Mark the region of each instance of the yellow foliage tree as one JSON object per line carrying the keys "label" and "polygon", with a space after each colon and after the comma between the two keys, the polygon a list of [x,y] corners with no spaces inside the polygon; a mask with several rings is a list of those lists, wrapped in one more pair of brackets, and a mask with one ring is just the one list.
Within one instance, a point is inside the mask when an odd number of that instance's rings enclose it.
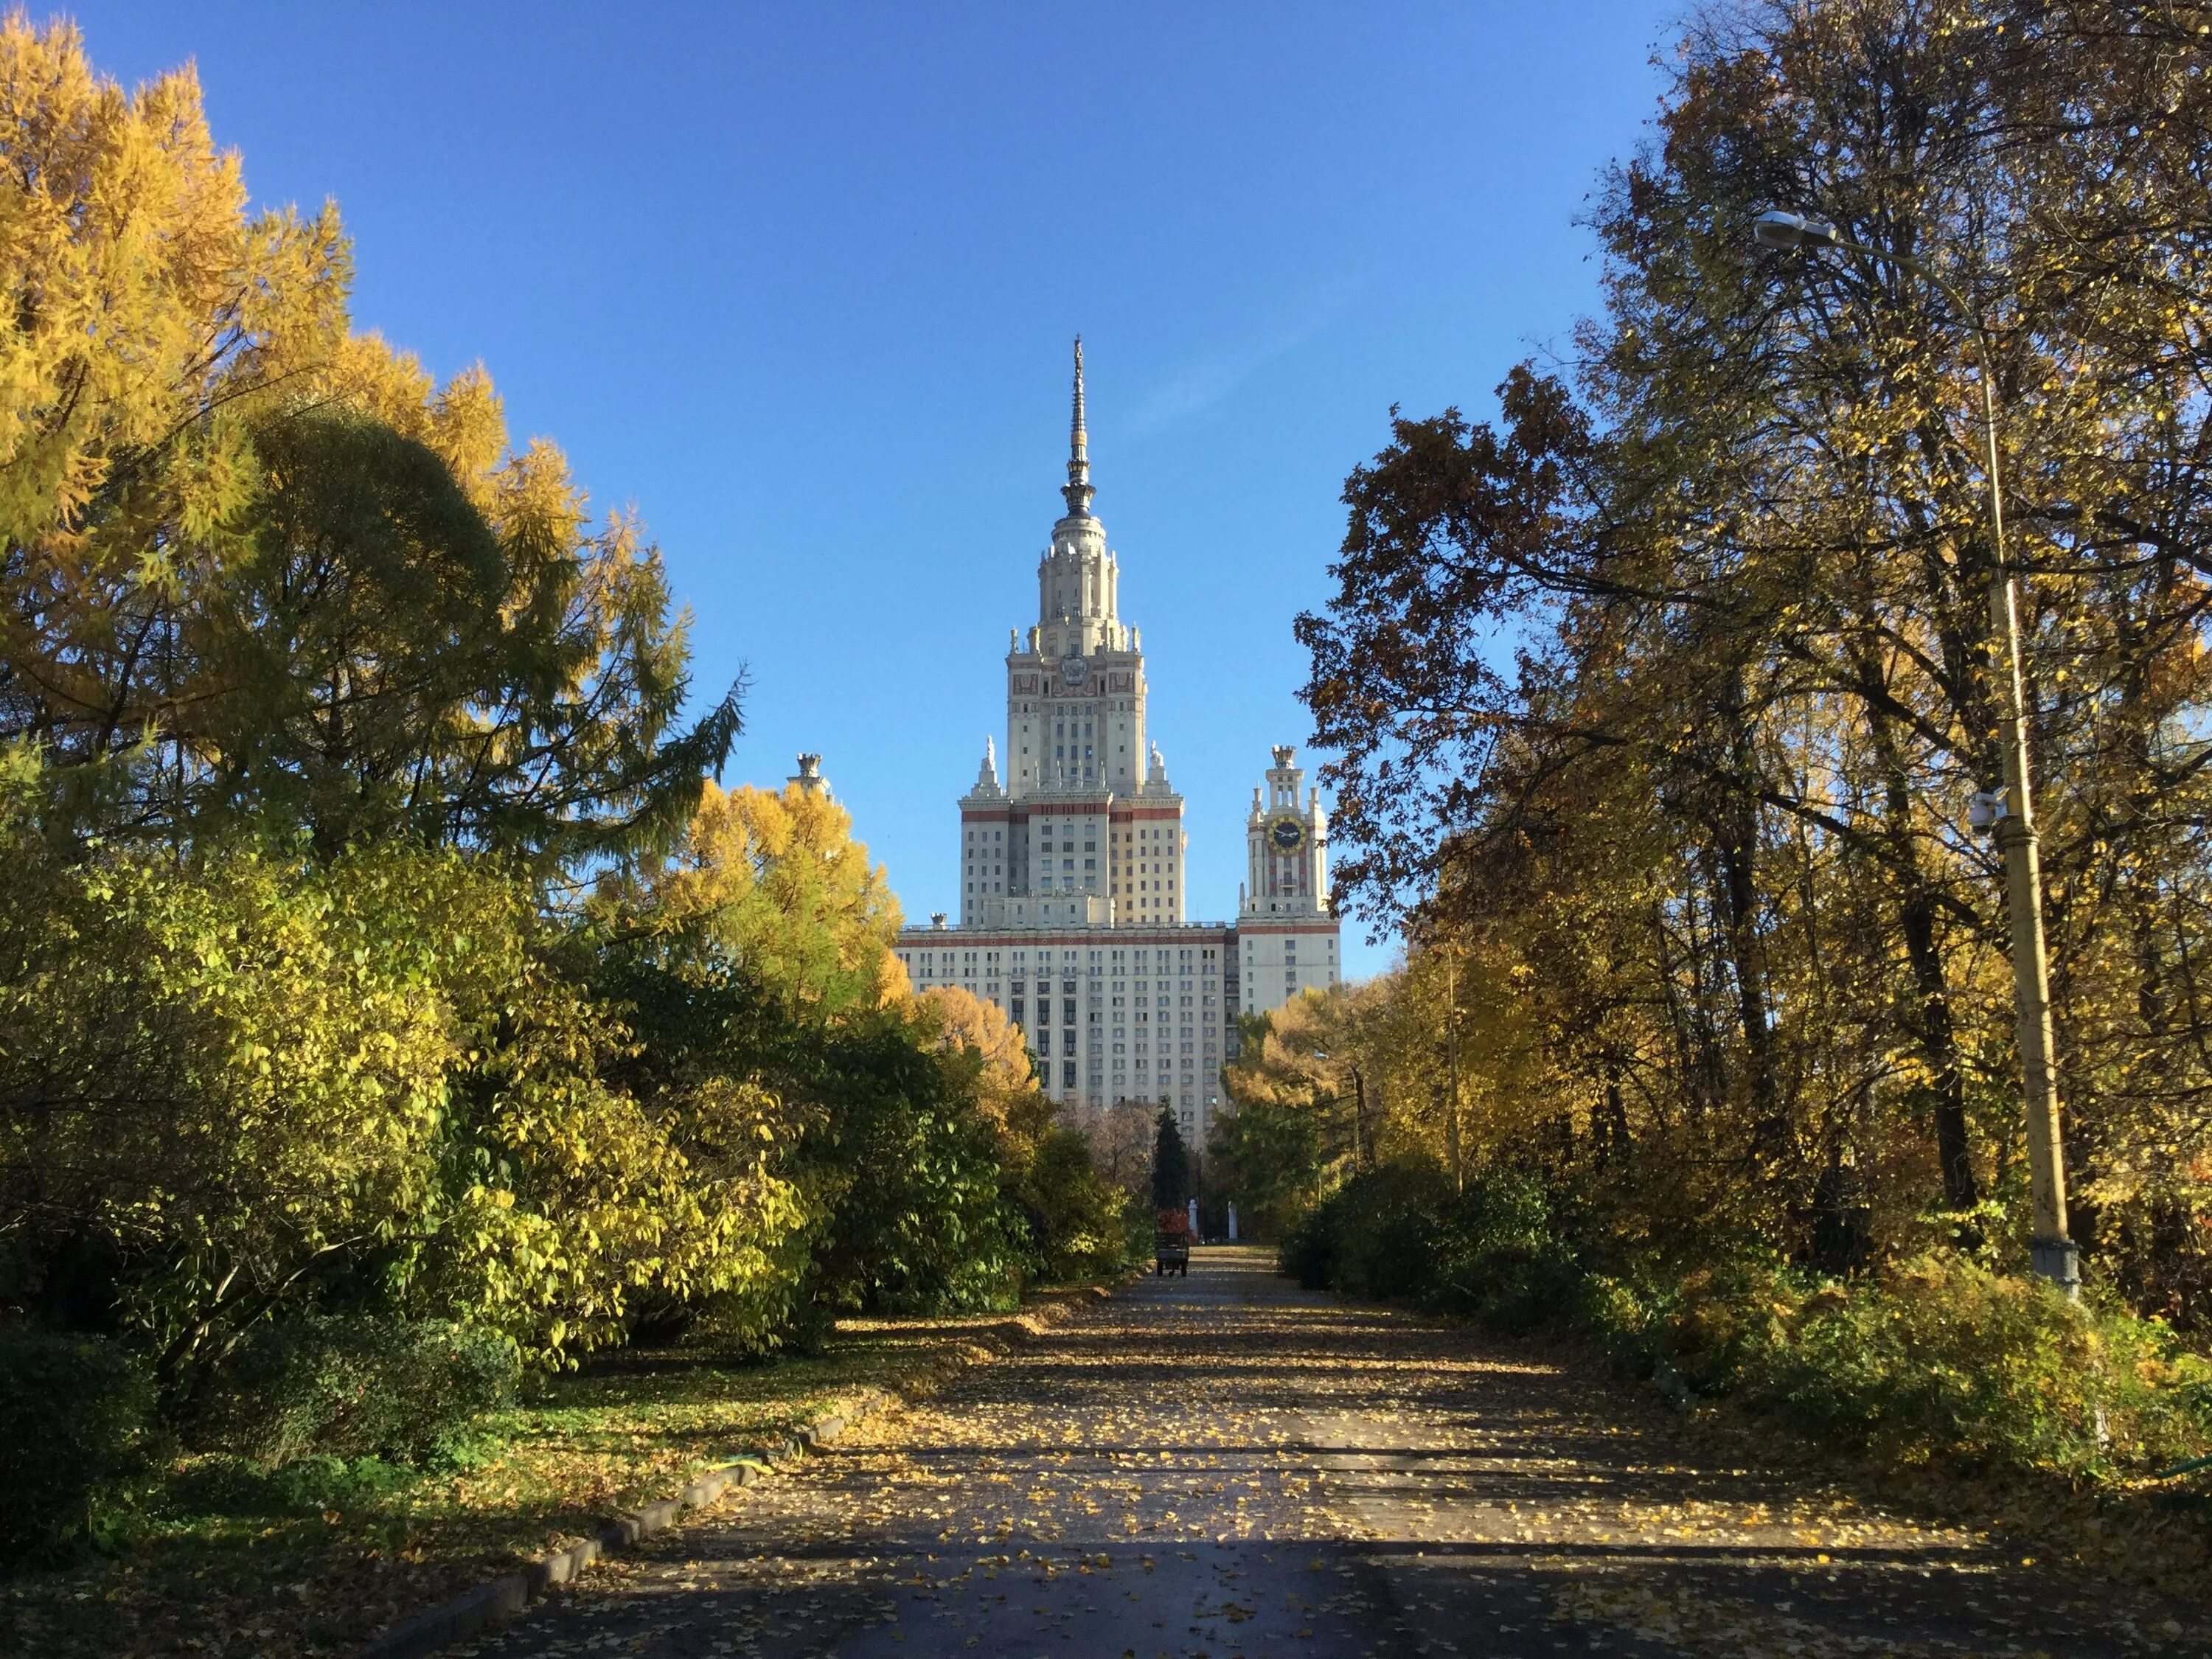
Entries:
{"label": "yellow foliage tree", "polygon": [[1376,1161],[1385,1052],[1375,1040],[1374,1022],[1389,1006],[1385,981],[1304,992],[1257,1023],[1224,1075],[1231,1098],[1239,1106],[1258,1103],[1310,1113],[1330,1153],[1364,1165]]}
{"label": "yellow foliage tree", "polygon": [[1000,1007],[955,985],[931,986],[918,994],[917,1000],[935,1012],[945,1041],[975,1048],[983,1060],[985,1079],[994,1088],[1011,1092],[1035,1087],[1036,1076],[1023,1035]]}
{"label": "yellow foliage tree", "polygon": [[251,212],[238,156],[216,149],[189,67],[129,93],[94,70],[72,25],[33,26],[18,11],[0,21],[0,276],[9,325],[0,353],[0,740],[27,741],[55,765],[52,784],[96,830],[185,839],[210,817],[309,825],[320,854],[395,833],[575,861],[668,839],[737,731],[736,703],[726,697],[686,737],[673,727],[686,696],[684,619],[670,602],[657,554],[623,518],[594,530],[559,450],[540,440],[511,453],[499,400],[480,367],[439,388],[417,361],[347,325],[350,252],[335,210]]}
{"label": "yellow foliage tree", "polygon": [[160,599],[186,579],[175,530],[196,540],[237,513],[254,488],[248,421],[299,371],[326,360],[343,337],[350,255],[332,207],[307,219],[289,210],[250,215],[238,157],[215,148],[190,68],[156,77],[131,96],[91,69],[73,25],[35,27],[18,11],[0,21],[0,120],[8,165],[0,170],[0,275],[10,325],[0,344],[0,533],[16,551],[0,625],[12,703],[38,706],[38,736],[58,748],[94,752],[136,741],[156,713],[139,698],[140,678],[118,669],[161,640]]}
{"label": "yellow foliage tree", "polygon": [[779,792],[746,786],[726,791],[709,781],[683,843],[673,856],[642,873],[645,891],[671,923],[699,923],[796,1012],[822,1017],[883,1007],[909,994],[905,971],[890,948],[902,919],[883,866],[870,865],[866,846],[852,838],[850,815],[824,793],[788,786]]}
{"label": "yellow foliage tree", "polygon": [[1002,1141],[1033,1139],[1043,1115],[1021,1109],[1042,1099],[1022,1031],[1012,1024],[1000,1007],[958,987],[948,985],[927,988],[915,998],[921,1010],[938,1028],[941,1045],[974,1049],[981,1062],[977,1105]]}

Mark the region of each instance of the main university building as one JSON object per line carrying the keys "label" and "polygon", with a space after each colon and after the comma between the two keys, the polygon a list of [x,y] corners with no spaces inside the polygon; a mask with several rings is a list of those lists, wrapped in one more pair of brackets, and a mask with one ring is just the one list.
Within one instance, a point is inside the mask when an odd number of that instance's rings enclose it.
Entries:
{"label": "main university building", "polygon": [[989,740],[975,786],[962,799],[959,923],[904,929],[897,950],[916,988],[955,984],[1001,1007],[1024,1034],[1054,1099],[1094,1108],[1125,1102],[1171,1104],[1187,1133],[1204,1137],[1220,1097],[1219,1067],[1235,1054],[1237,1014],[1273,1011],[1303,989],[1334,985],[1339,975],[1339,927],[1328,906],[1325,817],[1288,747],[1278,747],[1247,816],[1248,872],[1234,923],[1186,921],[1184,799],[1170,784],[1163,755],[1146,738],[1146,685],[1139,634],[1118,616],[1118,562],[1091,507],[1080,342],[1077,343],[1066,506],[1040,563],[1038,623],[1012,639],[1005,661],[1007,713],[1004,781]]}

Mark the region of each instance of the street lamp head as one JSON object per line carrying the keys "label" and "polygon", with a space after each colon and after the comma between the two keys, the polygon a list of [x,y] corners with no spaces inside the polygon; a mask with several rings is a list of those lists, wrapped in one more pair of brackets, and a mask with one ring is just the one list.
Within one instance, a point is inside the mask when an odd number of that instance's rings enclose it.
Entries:
{"label": "street lamp head", "polygon": [[1760,245],[1775,247],[1826,246],[1839,245],[1842,240],[1834,223],[1822,219],[1779,210],[1771,210],[1758,215],[1753,222],[1754,239]]}

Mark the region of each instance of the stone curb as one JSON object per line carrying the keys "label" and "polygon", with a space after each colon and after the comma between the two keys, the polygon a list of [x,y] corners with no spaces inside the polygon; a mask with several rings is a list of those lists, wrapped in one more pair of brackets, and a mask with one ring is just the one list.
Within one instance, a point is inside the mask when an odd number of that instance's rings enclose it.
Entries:
{"label": "stone curb", "polygon": [[1065,1323],[1077,1304],[1111,1295],[1104,1285],[1041,1293],[1036,1304],[982,1329],[893,1389],[868,1389],[844,1410],[787,1436],[763,1457],[748,1457],[705,1471],[672,1496],[619,1514],[594,1534],[395,1624],[354,1651],[354,1659],[420,1659],[526,1610],[551,1588],[574,1581],[596,1560],[675,1525],[686,1512],[714,1504],[733,1486],[747,1486],[842,1436],[848,1428],[905,1401],[924,1398],[969,1367],[1012,1352],[1019,1344]]}

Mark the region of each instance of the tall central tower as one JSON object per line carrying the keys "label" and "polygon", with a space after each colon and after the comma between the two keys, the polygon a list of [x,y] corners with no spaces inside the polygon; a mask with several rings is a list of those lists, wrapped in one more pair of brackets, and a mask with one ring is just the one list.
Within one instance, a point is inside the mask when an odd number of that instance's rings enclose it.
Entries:
{"label": "tall central tower", "polygon": [[1146,737],[1146,687],[1139,634],[1118,617],[1118,561],[1093,513],[1081,339],[1075,341],[1070,449],[1062,494],[1066,507],[1038,563],[1038,617],[1025,635],[1014,629],[1006,657],[1006,743],[1002,784],[995,745],[988,744],[975,788],[960,802],[963,825],[963,926],[1162,926],[1181,922],[1184,907],[1182,801],[1169,782],[1164,759]]}
{"label": "tall central tower", "polygon": [[1188,921],[1183,804],[1146,732],[1147,688],[1139,635],[1118,614],[1118,562],[1094,513],[1081,340],[1075,342],[1072,417],[1061,512],[1038,562],[1036,621],[1013,632],[1004,661],[1006,697],[1004,763],[995,738],[987,740],[974,787],[960,799],[960,919],[902,930],[897,955],[920,991],[956,988],[1002,1008],[1034,1055],[1042,1087],[1056,1103],[1085,1110],[1173,1109],[1187,1139],[1203,1143],[1220,1097],[1219,1066],[1237,1052],[1239,1013],[1267,1013],[1298,994],[1337,983],[1337,925],[1327,905],[1324,817],[1288,747],[1278,749],[1248,823],[1249,881],[1236,923]]}

